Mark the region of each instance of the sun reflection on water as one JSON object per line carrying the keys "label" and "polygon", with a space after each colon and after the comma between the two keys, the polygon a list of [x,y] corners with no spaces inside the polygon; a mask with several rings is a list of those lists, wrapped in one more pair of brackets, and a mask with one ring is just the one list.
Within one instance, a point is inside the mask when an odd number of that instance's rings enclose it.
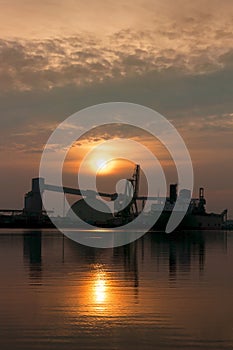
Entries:
{"label": "sun reflection on water", "polygon": [[106,280],[104,279],[105,275],[103,272],[97,272],[97,274],[96,278],[94,282],[94,297],[95,301],[97,304],[101,304],[105,302],[107,297],[107,291]]}
{"label": "sun reflection on water", "polygon": [[83,271],[83,275],[81,279],[77,280],[77,284],[73,287],[68,289],[68,293],[66,297],[66,302],[70,305],[66,312],[69,311],[72,316],[83,315],[91,317],[103,319],[103,317],[110,317],[122,315],[128,315],[135,312],[135,303],[137,303],[136,299],[131,297],[128,292],[131,287],[135,289],[135,282],[123,281],[119,278],[113,275],[113,273],[109,270],[109,266],[101,263],[93,263],[89,265],[89,271]]}

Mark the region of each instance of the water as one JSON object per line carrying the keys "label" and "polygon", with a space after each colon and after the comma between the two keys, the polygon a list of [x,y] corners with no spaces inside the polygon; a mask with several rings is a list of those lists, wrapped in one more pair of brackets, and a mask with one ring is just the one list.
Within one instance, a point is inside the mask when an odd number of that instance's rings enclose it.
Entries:
{"label": "water", "polygon": [[187,233],[179,237],[151,233],[130,245],[113,249],[96,249],[82,246],[64,237],[54,230],[33,231],[27,230],[2,230],[0,236],[0,348],[4,350],[88,349],[102,350],[107,349],[146,349],[233,349],[233,232],[205,232]]}

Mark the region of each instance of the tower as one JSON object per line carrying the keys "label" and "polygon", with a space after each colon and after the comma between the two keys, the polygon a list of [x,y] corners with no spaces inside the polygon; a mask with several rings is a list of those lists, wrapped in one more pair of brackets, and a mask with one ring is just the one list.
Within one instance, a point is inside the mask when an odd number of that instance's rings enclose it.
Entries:
{"label": "tower", "polygon": [[24,205],[24,212],[28,215],[35,215],[33,216],[41,215],[42,213],[43,208],[41,194],[40,189],[43,189],[44,183],[44,178],[33,178],[32,181],[32,186],[31,191],[25,194]]}

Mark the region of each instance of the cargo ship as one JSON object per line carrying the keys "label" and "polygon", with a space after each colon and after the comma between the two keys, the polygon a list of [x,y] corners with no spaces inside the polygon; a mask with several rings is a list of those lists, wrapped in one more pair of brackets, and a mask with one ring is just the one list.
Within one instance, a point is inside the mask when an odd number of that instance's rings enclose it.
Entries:
{"label": "cargo ship", "polygon": [[[199,188],[199,198],[192,198],[190,202],[189,207],[186,214],[176,230],[218,230],[223,228],[227,219],[227,208],[220,213],[208,213],[206,210],[206,200],[204,196],[204,188]],[[166,200],[163,210],[158,220],[152,228],[152,230],[161,230],[165,229],[175,205],[177,197],[177,184],[170,184],[170,196]],[[152,204],[151,209],[150,215],[155,215],[157,210],[157,204]]]}

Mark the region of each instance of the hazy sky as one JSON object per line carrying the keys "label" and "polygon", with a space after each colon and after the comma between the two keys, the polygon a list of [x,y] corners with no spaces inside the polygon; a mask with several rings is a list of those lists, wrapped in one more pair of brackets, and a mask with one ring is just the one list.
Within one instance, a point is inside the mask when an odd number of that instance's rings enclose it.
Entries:
{"label": "hazy sky", "polygon": [[194,166],[195,176],[195,189],[203,185],[206,189],[209,210],[221,210],[227,207],[232,210],[233,188],[232,184],[233,174],[233,32],[233,0],[200,0],[196,1],[182,0],[140,0],[128,1],[88,0],[84,1],[72,0],[43,0],[39,2],[32,0],[0,0],[0,67],[1,165],[1,190],[0,207],[23,207],[23,193],[29,189],[31,176],[38,176],[38,167],[41,151],[50,133],[56,125],[72,113],[84,107],[103,102],[116,101],[128,101],[152,107],[172,121],[184,138],[190,151]]}

